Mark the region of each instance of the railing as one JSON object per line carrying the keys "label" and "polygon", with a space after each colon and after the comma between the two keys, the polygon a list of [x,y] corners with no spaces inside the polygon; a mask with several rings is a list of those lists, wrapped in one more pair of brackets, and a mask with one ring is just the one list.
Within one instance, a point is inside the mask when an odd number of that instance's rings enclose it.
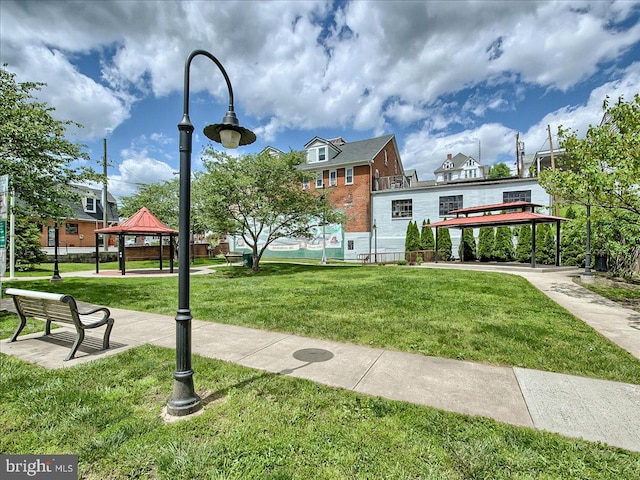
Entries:
{"label": "railing", "polygon": [[403,175],[397,175],[393,176],[381,177],[377,179],[377,191],[395,189],[400,189],[410,187],[410,182],[409,178]]}
{"label": "railing", "polygon": [[[394,264],[401,260],[405,260],[410,263],[416,263],[419,256],[423,262],[434,262],[435,258],[435,250],[420,250],[422,251],[400,252],[380,252],[368,254],[358,254],[357,259],[364,264]],[[439,259],[442,259],[444,255],[440,255]]]}

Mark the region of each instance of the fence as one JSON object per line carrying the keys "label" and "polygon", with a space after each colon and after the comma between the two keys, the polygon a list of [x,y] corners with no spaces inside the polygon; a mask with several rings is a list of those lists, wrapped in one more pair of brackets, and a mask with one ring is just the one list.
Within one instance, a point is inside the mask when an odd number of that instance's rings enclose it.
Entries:
{"label": "fence", "polygon": [[[368,254],[359,254],[357,258],[364,264],[368,264],[372,263],[377,264],[387,264],[396,263],[400,260],[406,260],[410,263],[416,263],[419,256],[423,262],[435,262],[435,250],[419,250],[421,251],[401,252],[380,252]],[[442,251],[439,256],[441,260],[445,258]]]}

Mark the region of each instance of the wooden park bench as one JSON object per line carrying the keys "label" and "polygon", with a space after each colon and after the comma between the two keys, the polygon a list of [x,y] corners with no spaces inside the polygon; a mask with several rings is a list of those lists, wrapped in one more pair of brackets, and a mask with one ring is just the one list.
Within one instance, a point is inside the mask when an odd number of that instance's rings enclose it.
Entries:
{"label": "wooden park bench", "polygon": [[12,288],[8,288],[5,294],[13,296],[16,309],[20,319],[19,325],[9,342],[14,342],[25,326],[27,317],[32,317],[46,322],[45,335],[49,335],[51,331],[51,322],[73,324],[77,332],[77,337],[65,361],[73,359],[85,336],[84,331],[106,325],[106,329],[103,339],[103,349],[109,349],[109,337],[115,321],[110,317],[110,312],[107,308],[99,307],[84,313],[79,312],[75,298],[70,295],[41,292]]}
{"label": "wooden park bench", "polygon": [[233,263],[237,263],[242,261],[243,259],[243,253],[241,252],[228,252],[224,254],[224,255],[228,265],[230,265]]}

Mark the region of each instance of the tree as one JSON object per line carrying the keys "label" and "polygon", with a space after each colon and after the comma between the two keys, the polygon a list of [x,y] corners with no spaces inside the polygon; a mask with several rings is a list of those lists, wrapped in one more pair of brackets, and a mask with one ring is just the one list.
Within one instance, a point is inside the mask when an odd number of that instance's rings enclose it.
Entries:
{"label": "tree", "polygon": [[439,229],[437,237],[437,254],[440,259],[449,260],[452,258],[452,243],[450,235],[449,229],[443,228]]}
{"label": "tree", "polygon": [[37,265],[45,261],[46,257],[39,243],[41,227],[24,216],[16,216],[15,231],[15,268],[19,271],[26,271],[31,270]]}
{"label": "tree", "polygon": [[531,261],[532,231],[530,225],[522,225],[519,230],[516,248],[515,258],[518,262],[527,263]]}
{"label": "tree", "polygon": [[640,175],[640,94],[636,94],[631,102],[624,102],[622,97],[612,106],[606,98],[603,104],[605,122],[598,126],[589,126],[585,138],[579,139],[576,132],[559,126],[558,131],[560,145],[565,151],[561,158],[561,168],[556,170],[546,170],[540,173],[540,184],[551,194],[560,196],[564,200],[583,205],[589,204],[609,210],[625,210],[640,216],[640,190],[637,183]]}
{"label": "tree", "polygon": [[496,228],[495,240],[493,252],[494,259],[498,261],[510,261],[514,258],[514,253],[511,228],[507,226],[500,226]]}
{"label": "tree", "polygon": [[536,226],[536,263],[545,264],[553,264],[555,261],[555,241],[551,227],[549,224],[541,224]]}
{"label": "tree", "polygon": [[80,199],[70,186],[91,181],[101,181],[102,176],[86,166],[74,166],[74,162],[90,160],[88,156],[83,150],[83,145],[71,142],[64,137],[68,126],[82,127],[75,122],[57,120],[52,115],[54,109],[35,99],[31,92],[40,90],[45,84],[31,82],[17,83],[14,74],[9,72],[4,65],[0,70],[0,174],[9,174],[10,189],[15,191],[18,201],[16,205],[16,214],[32,218],[61,220],[70,213],[70,205]]}
{"label": "tree", "polygon": [[497,163],[493,165],[489,169],[488,175],[490,179],[507,178],[513,176],[511,170],[505,163],[501,162],[502,163]]}
{"label": "tree", "polygon": [[625,230],[621,235],[606,235],[604,249],[611,259],[610,264],[614,273],[624,276],[636,275],[638,268],[638,250],[636,246],[640,243],[640,236],[637,232],[640,221],[640,137],[640,94],[636,94],[631,101],[625,102],[621,96],[615,104],[611,104],[608,97],[603,101],[604,120],[599,126],[589,126],[584,138],[578,138],[577,133],[559,126],[558,131],[560,145],[565,151],[560,160],[560,169],[542,171],[538,180],[547,192],[573,204],[593,206],[592,213],[597,216],[601,208],[609,219],[600,225],[606,230]]}
{"label": "tree", "polygon": [[143,207],[147,208],[162,222],[171,228],[177,229],[179,216],[179,177],[174,179],[152,184],[140,185],[136,193],[130,196],[125,196],[120,198],[121,205],[118,212],[125,217],[131,216]]}
{"label": "tree", "polygon": [[405,239],[405,251],[409,252],[421,250],[421,245],[420,234],[416,222],[409,221],[407,228]]}
{"label": "tree", "polygon": [[310,225],[325,222],[331,224],[344,222],[344,215],[331,207],[328,192],[305,190],[301,188],[304,181],[316,177],[298,168],[307,160],[302,152],[293,152],[277,155],[266,152],[236,157],[215,150],[210,145],[203,153],[204,173],[195,180],[194,190],[198,192],[198,200],[195,205],[197,221],[206,228],[218,233],[225,233],[242,237],[245,242],[252,250],[252,270],[258,272],[260,259],[267,247],[277,239],[287,237],[311,237]]}
{"label": "tree", "polygon": [[423,222],[421,232],[421,250],[435,250],[435,241],[432,228],[430,226],[430,219],[427,219],[425,223],[424,219]]}
{"label": "tree", "polygon": [[481,262],[487,262],[493,260],[493,252],[495,240],[495,229],[492,227],[481,227],[479,232],[478,245],[478,257]]}
{"label": "tree", "polygon": [[459,246],[458,253],[459,257],[467,261],[474,261],[477,259],[476,254],[476,245],[475,238],[473,234],[473,229],[469,228],[463,229],[462,240]]}

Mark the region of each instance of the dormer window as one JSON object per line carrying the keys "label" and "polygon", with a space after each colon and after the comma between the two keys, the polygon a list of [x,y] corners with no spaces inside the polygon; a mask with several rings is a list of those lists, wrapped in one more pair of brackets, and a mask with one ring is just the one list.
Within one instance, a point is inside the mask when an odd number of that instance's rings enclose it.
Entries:
{"label": "dormer window", "polygon": [[96,213],[96,199],[92,197],[85,197],[84,200],[84,211],[87,213]]}
{"label": "dormer window", "polygon": [[322,146],[315,148],[310,148],[307,152],[307,159],[308,163],[324,162],[328,160],[328,154],[326,146]]}
{"label": "dormer window", "polygon": [[443,168],[446,169],[452,169],[454,166],[453,162],[448,161],[444,163]]}

